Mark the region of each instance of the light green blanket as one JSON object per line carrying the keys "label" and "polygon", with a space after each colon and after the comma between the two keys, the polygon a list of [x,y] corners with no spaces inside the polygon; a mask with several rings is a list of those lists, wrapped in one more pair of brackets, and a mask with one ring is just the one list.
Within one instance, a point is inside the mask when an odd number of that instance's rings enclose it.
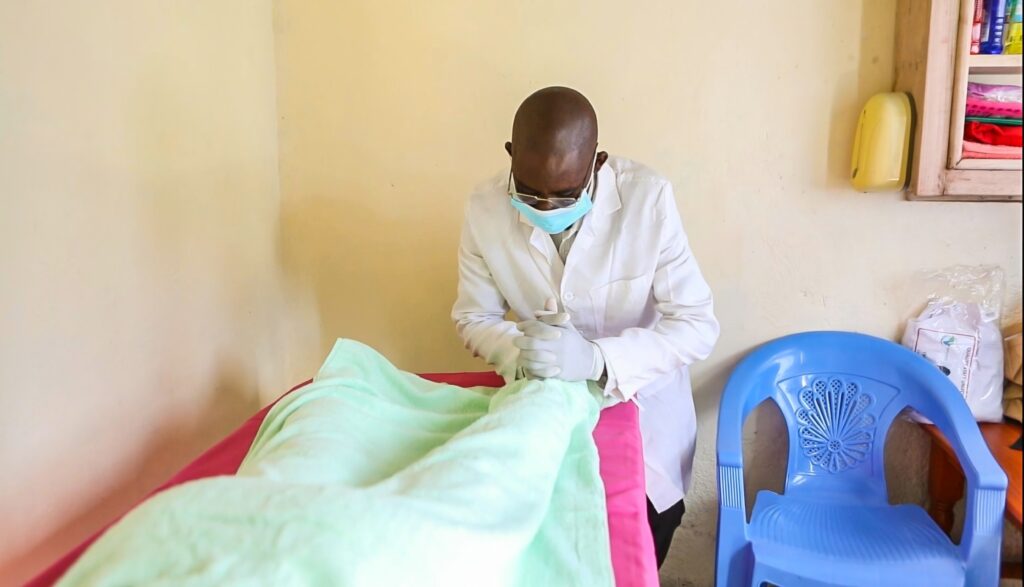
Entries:
{"label": "light green blanket", "polygon": [[592,432],[598,416],[600,400],[582,384],[520,380],[497,391],[485,388],[466,389],[431,383],[399,370],[372,349],[352,341],[339,340],[312,384],[285,397],[270,411],[237,475],[193,481],[152,497],[109,530],[67,573],[60,585],[252,585],[467,586],[500,585],[547,586],[613,584],[604,496]]}

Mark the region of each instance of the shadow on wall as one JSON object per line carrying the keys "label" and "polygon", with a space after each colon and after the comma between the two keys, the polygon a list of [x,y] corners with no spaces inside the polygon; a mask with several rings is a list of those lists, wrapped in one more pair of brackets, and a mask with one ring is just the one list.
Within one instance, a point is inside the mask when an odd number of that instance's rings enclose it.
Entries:
{"label": "shadow on wall", "polygon": [[[473,361],[459,341],[449,317],[457,286],[457,235],[443,233],[412,212],[399,208],[374,207],[348,197],[295,196],[282,198],[279,255],[287,283],[299,295],[309,297],[319,319],[319,354],[300,360],[316,367],[338,338],[352,338],[372,346],[401,368],[414,371],[486,370],[485,364]],[[452,356],[465,358],[453,361]]]}
{"label": "shadow on wall", "polygon": [[[27,579],[36,575],[85,538],[81,533],[83,528],[102,528],[140,501],[151,491],[169,478],[169,471],[175,471],[221,439],[223,432],[237,426],[259,409],[252,382],[240,365],[226,363],[212,384],[213,391],[201,405],[195,406],[193,414],[164,421],[131,451],[133,455],[124,459],[120,467],[122,474],[109,478],[102,497],[78,509],[73,516],[65,520],[37,544],[47,548],[25,548],[26,554],[11,560],[6,564],[5,575]],[[82,480],[67,479],[68,483],[74,484]],[[111,427],[116,427],[118,422],[110,422]]]}
{"label": "shadow on wall", "polygon": [[[850,167],[853,140],[860,111],[869,97],[878,92],[891,90],[893,71],[893,54],[889,48],[894,47],[896,2],[889,0],[863,0],[862,7],[859,55],[849,53],[846,57],[849,71],[842,75],[838,75],[829,119],[831,123],[828,138],[828,165],[824,182],[826,188],[845,188],[849,185]],[[848,51],[847,47],[837,46],[836,51]]]}
{"label": "shadow on wall", "polygon": [[[216,68],[196,67],[193,54],[168,50],[127,65],[124,86],[110,91],[127,93],[114,114],[83,109],[78,115],[90,115],[89,143],[68,166],[82,176],[72,187],[57,183],[51,192],[76,214],[63,224],[41,223],[41,230],[62,228],[55,240],[71,242],[60,258],[34,254],[69,286],[53,293],[55,313],[71,307],[74,318],[37,326],[76,343],[64,346],[51,339],[33,355],[49,357],[59,368],[41,379],[65,378],[55,407],[47,408],[49,424],[63,429],[37,457],[46,485],[34,492],[28,485],[18,489],[19,500],[54,502],[51,511],[37,520],[18,512],[10,523],[36,529],[9,561],[0,561],[0,584],[17,583],[41,570],[59,555],[120,514],[259,408],[259,387],[276,382],[263,371],[277,372],[266,360],[274,342],[264,321],[275,298],[274,274],[267,271],[277,206],[272,166],[264,170],[260,140],[268,138],[253,123],[252,108],[226,112],[210,107],[207,93],[199,89],[204,79],[224,75]],[[178,82],[180,71],[194,71],[198,81]]]}
{"label": "shadow on wall", "polygon": [[[714,568],[713,562],[703,560],[703,553],[714,553],[717,533],[717,512],[718,500],[716,492],[717,472],[715,468],[717,418],[721,393],[733,369],[747,352],[743,352],[724,357],[716,356],[710,368],[697,370],[693,375],[694,402],[698,425],[698,437],[697,454],[694,466],[694,483],[691,491],[686,497],[686,514],[673,542],[672,550],[661,571],[662,585],[691,585],[709,584],[714,581],[706,573]],[[686,582],[680,583],[677,577],[691,577],[701,573],[709,577],[704,581]]]}

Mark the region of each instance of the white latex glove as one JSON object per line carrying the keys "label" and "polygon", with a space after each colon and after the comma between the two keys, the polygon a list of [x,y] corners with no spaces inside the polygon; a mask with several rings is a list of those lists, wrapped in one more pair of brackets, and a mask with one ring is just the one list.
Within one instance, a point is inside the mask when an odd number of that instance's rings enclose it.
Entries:
{"label": "white latex glove", "polygon": [[556,378],[568,381],[598,380],[604,368],[603,358],[597,345],[585,339],[575,330],[561,326],[554,326],[538,319],[518,323],[517,328],[524,334],[513,342],[520,350],[519,363],[529,376],[539,378]]}
{"label": "white latex glove", "polygon": [[[531,379],[542,379],[556,376],[559,372],[558,367],[552,362],[540,363],[535,360],[524,359],[521,353],[517,365],[523,372],[525,376]],[[558,303],[556,298],[547,298],[543,310],[534,311],[534,315],[537,320],[553,326],[560,326],[568,323],[570,319],[569,313],[558,312]],[[535,357],[534,353],[530,353],[531,357]],[[552,361],[555,357],[551,355]]]}
{"label": "white latex glove", "polygon": [[570,323],[570,317],[568,313],[558,311],[557,300],[554,298],[550,298],[546,301],[544,310],[539,310],[534,313],[536,320],[555,326],[561,326]]}

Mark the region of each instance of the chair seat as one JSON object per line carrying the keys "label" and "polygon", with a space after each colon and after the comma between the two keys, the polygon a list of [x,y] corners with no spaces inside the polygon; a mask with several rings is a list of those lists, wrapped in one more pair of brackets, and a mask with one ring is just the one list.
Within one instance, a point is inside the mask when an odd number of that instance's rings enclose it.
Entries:
{"label": "chair seat", "polygon": [[[849,574],[896,578],[888,575],[897,569],[905,569],[921,580],[924,576],[943,577],[936,584],[961,584],[964,573],[963,565],[958,549],[921,508],[913,505],[875,506],[783,496],[764,490],[758,494],[749,528],[749,535],[757,563],[778,569],[800,569],[801,575],[833,578],[840,574]],[[903,584],[918,584],[916,580],[908,582],[905,574]]]}

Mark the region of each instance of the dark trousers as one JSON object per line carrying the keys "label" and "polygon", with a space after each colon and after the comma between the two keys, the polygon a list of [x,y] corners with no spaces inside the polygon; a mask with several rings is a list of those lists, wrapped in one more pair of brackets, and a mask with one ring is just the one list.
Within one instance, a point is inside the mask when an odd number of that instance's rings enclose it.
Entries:
{"label": "dark trousers", "polygon": [[683,499],[663,512],[658,513],[648,498],[647,503],[648,520],[653,536],[658,567],[661,567],[669,551],[675,530],[680,526],[682,517],[685,512],[685,505]]}

